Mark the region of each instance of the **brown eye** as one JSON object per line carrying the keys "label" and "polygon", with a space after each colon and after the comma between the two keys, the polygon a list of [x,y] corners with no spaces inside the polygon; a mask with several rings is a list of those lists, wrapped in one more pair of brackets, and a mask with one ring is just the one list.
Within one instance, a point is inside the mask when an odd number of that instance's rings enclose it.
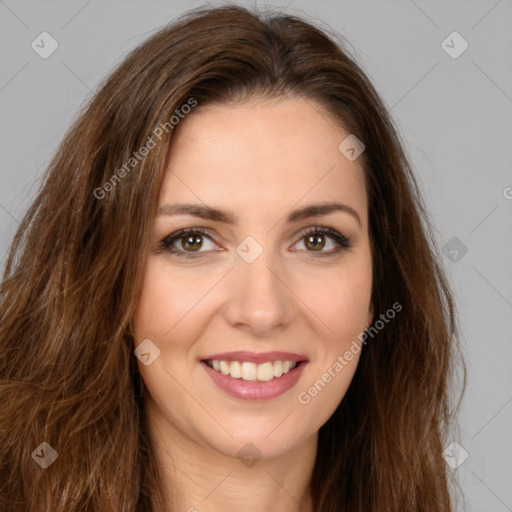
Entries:
{"label": "brown eye", "polygon": [[[160,242],[160,248],[178,257],[193,258],[204,256],[204,252],[210,252],[215,249],[216,244],[203,228],[187,228],[179,230],[169,235]],[[211,243],[211,247],[207,246]]]}
{"label": "brown eye", "polygon": [[201,248],[202,244],[202,235],[186,235],[178,239],[181,241],[182,247],[186,250],[196,251]]}
{"label": "brown eye", "polygon": [[319,226],[314,226],[304,230],[299,234],[303,237],[298,241],[303,244],[305,248],[305,252],[316,257],[331,256],[339,253],[345,249],[352,247],[352,240],[331,227]]}
{"label": "brown eye", "polygon": [[324,235],[310,235],[305,238],[305,244],[307,248],[312,250],[313,251],[317,251],[322,250],[325,246],[325,239]]}

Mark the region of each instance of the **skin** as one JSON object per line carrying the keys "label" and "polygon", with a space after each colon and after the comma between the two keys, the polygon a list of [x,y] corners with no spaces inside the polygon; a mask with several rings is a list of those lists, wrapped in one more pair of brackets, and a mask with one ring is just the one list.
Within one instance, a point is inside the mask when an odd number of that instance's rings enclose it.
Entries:
{"label": "skin", "polygon": [[[186,215],[159,215],[156,219],[144,287],[133,321],[135,345],[149,338],[161,352],[150,366],[137,362],[147,389],[146,413],[166,488],[173,497],[165,510],[210,512],[238,510],[242,503],[245,512],[312,511],[309,486],[314,466],[319,428],[328,420],[344,396],[358,364],[360,352],[306,405],[299,402],[297,393],[307,391],[351,345],[372,320],[371,302],[372,264],[368,229],[367,200],[360,161],[349,161],[337,148],[349,133],[331,119],[321,106],[311,100],[284,98],[277,100],[259,100],[197,109],[182,121],[173,134],[168,167],[160,190],[159,206],[171,203],[199,203],[231,212],[239,218],[234,226]],[[307,354],[309,361],[295,387],[275,399],[247,402],[230,396],[216,386],[199,361],[206,356],[236,350],[263,352],[276,350]],[[198,258],[188,260],[161,249],[160,241],[180,228],[206,227],[210,238],[200,235],[202,242]],[[287,224],[287,213],[304,206],[333,200],[351,206],[360,216],[361,225],[348,213],[336,212]],[[337,244],[330,236],[321,234],[319,251],[311,248],[301,230],[314,226],[329,226],[351,239],[352,246],[332,254]],[[235,250],[248,235],[254,238],[264,251],[253,263],[246,263]],[[236,454],[248,442],[260,451],[261,457],[253,467],[245,467]],[[181,253],[192,252],[186,236],[172,245]]]}

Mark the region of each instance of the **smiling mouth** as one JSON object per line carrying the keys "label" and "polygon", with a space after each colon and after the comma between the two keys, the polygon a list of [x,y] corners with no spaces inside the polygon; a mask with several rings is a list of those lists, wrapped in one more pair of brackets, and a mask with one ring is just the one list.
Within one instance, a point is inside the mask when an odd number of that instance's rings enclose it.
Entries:
{"label": "smiling mouth", "polygon": [[279,378],[294,369],[305,361],[278,360],[274,361],[270,361],[260,364],[254,362],[240,361],[212,360],[203,360],[209,367],[221,374],[246,381],[257,382],[267,382]]}

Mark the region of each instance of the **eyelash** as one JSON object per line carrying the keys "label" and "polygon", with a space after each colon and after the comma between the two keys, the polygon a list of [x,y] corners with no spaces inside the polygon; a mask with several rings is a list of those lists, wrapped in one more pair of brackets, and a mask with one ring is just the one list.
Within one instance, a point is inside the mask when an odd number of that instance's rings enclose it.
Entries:
{"label": "eyelash", "polygon": [[[318,235],[326,235],[333,239],[337,245],[337,248],[328,252],[322,251],[318,252],[312,251],[305,251],[310,253],[315,257],[325,257],[337,254],[345,249],[352,247],[352,242],[350,238],[329,227],[321,226],[314,226],[300,231],[300,241],[309,236]],[[172,246],[174,242],[187,235],[196,234],[200,234],[208,238],[213,242],[215,242],[204,228],[185,228],[172,233],[160,241],[160,249],[168,252],[181,258],[192,259],[200,257],[202,252],[209,252],[207,251],[200,251],[196,252],[176,250]]]}

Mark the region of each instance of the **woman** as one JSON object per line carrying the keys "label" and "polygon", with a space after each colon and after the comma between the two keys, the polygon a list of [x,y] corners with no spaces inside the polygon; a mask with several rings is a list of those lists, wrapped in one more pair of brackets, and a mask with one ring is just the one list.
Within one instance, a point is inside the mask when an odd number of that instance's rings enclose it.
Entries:
{"label": "woman", "polygon": [[193,10],[137,47],[110,76],[70,130],[49,167],[42,188],[17,231],[6,266],[2,287],[0,340],[2,473],[0,508],[4,511],[223,511],[243,508],[249,511],[453,511],[442,452],[457,409],[450,406],[448,392],[458,346],[454,307],[415,180],[387,111],[366,76],[340,45],[309,23],[289,15],[264,16],[237,6]]}

